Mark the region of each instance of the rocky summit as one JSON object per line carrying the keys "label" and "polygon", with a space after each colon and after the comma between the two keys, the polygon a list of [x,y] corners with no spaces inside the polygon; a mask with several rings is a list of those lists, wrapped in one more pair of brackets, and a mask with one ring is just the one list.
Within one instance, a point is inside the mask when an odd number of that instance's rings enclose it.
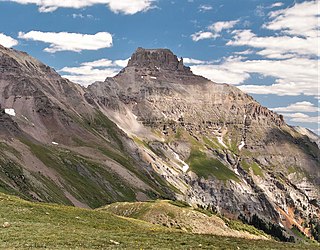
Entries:
{"label": "rocky summit", "polygon": [[20,196],[26,199],[95,208],[117,201],[142,201],[159,198],[183,201],[193,206],[211,211],[233,219],[239,219],[287,242],[297,238],[296,230],[311,238],[315,235],[320,215],[320,173],[318,137],[287,125],[282,116],[262,106],[250,96],[231,85],[214,83],[203,77],[195,75],[169,49],[148,49],[138,48],[131,57],[127,66],[117,75],[102,82],[95,82],[86,89],[60,77],[54,70],[22,52],[0,47],[0,149],[0,189]]}

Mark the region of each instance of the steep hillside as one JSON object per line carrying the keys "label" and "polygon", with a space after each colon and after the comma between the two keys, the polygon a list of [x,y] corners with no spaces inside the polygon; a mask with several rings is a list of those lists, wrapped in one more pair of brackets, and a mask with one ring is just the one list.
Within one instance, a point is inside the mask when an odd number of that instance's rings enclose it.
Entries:
{"label": "steep hillside", "polygon": [[27,199],[94,208],[116,201],[126,201],[143,200],[158,197],[173,197],[173,193],[165,183],[136,156],[137,148],[132,140],[111,121],[99,111],[97,107],[87,102],[85,89],[80,86],[60,77],[54,70],[22,52],[0,47],[0,170],[0,186],[2,190],[19,195]]}
{"label": "steep hillside", "polygon": [[214,83],[200,76],[195,75],[170,51],[165,49],[151,50],[139,48],[132,56],[127,66],[116,77],[92,84],[88,89],[92,94],[91,99],[110,118],[140,145],[140,154],[156,171],[181,192],[177,197],[190,203],[233,217],[238,217],[249,222],[255,214],[263,221],[270,221],[279,227],[289,229],[294,225],[310,236],[308,226],[309,216],[319,218],[320,178],[319,149],[316,144],[286,124],[283,117],[263,107],[252,98],[235,87],[225,84]]}
{"label": "steep hillside", "polygon": [[117,76],[93,84],[86,89],[61,77],[52,69],[23,52],[0,47],[0,191],[16,194],[26,199],[95,208],[117,201],[142,201],[161,198],[182,200],[196,207],[204,208],[231,218],[238,218],[283,240],[291,240],[300,231],[309,237],[316,237],[320,214],[320,192],[319,149],[316,143],[286,124],[283,117],[263,107],[251,97],[231,85],[214,83],[203,77],[195,75],[168,49],[147,50],[140,48],[133,54],[127,66]]}
{"label": "steep hillside", "polygon": [[156,200],[158,201],[140,202],[124,202],[114,203],[102,208],[98,209],[100,211],[107,211],[117,215],[146,221],[150,223],[161,225],[175,229],[180,229],[184,231],[199,234],[208,234],[226,236],[237,237],[251,239],[256,239],[271,240],[270,236],[265,234],[261,231],[255,229],[254,227],[245,225],[238,221],[229,220],[225,218],[221,218],[205,210],[197,208],[195,209],[182,202],[174,201]]}
{"label": "steep hillside", "polygon": [[239,238],[226,237],[211,235],[203,235],[187,233],[183,231],[159,226],[139,220],[121,217],[112,214],[107,212],[57,205],[27,202],[12,196],[5,195],[0,193],[0,249],[100,249],[204,249],[287,249],[317,249],[318,245],[312,244],[304,245],[284,243],[262,240],[251,240]]}

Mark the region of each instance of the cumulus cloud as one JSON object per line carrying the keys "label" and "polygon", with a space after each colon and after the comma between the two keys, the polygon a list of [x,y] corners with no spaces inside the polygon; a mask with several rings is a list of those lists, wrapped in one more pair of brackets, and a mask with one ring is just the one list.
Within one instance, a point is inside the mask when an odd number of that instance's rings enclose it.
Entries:
{"label": "cumulus cloud", "polygon": [[[287,119],[291,122],[306,123],[319,123],[320,121],[320,115],[319,117],[320,108],[314,105],[314,104],[307,101],[303,101],[301,102],[297,102],[289,105],[285,107],[282,107],[272,108],[273,111],[280,113]],[[310,115],[305,113],[316,113],[316,115]]]}
{"label": "cumulus cloud", "polygon": [[272,108],[270,109],[278,113],[282,114],[287,122],[296,123],[312,123],[320,125],[320,115],[319,117],[320,108],[313,104],[313,103],[306,101],[302,101],[300,102],[296,102],[284,107],[280,107]]}
{"label": "cumulus cloud", "polygon": [[270,85],[242,85],[238,87],[247,93],[262,94],[267,94],[288,95],[295,96],[303,94],[308,95],[318,95],[318,66],[316,61],[305,58],[294,58],[279,61],[275,60],[248,60],[242,57],[229,57],[220,63],[216,63],[216,64],[195,59],[188,59],[192,62],[203,62],[200,66],[199,63],[193,63],[191,66],[192,71],[196,74],[202,75],[215,82],[220,82],[240,85],[246,80],[250,78],[250,74],[255,73],[268,77],[272,77],[276,78],[275,82]]}
{"label": "cumulus cloud", "polygon": [[319,2],[314,0],[312,1],[307,1],[297,4],[289,8],[270,12],[269,16],[272,20],[264,25],[263,27],[271,30],[280,31],[285,34],[300,36],[309,37],[318,37],[319,21],[318,6]]}
{"label": "cumulus cloud", "polygon": [[235,20],[231,21],[222,21],[214,23],[207,27],[207,31],[200,31],[195,33],[191,35],[192,40],[196,42],[200,40],[207,39],[212,39],[210,38],[216,39],[214,38],[220,37],[222,30],[228,30],[234,27],[239,21],[240,20]]}
{"label": "cumulus cloud", "polygon": [[146,11],[152,8],[153,0],[105,0],[53,0],[3,0],[1,1],[15,2],[21,4],[34,4],[39,6],[39,12],[52,12],[60,8],[73,8],[78,9],[88,7],[99,4],[103,4],[107,5],[109,9],[115,13],[120,13],[124,14],[129,15],[135,14],[142,11]]}
{"label": "cumulus cloud", "polygon": [[206,39],[215,38],[218,36],[213,33],[208,31],[200,31],[198,32],[197,32],[191,35],[193,41],[197,42],[198,41]]}
{"label": "cumulus cloud", "polygon": [[60,51],[71,51],[80,52],[83,50],[98,50],[103,48],[107,48],[112,46],[112,35],[107,32],[100,32],[93,35],[89,34],[71,33],[65,32],[61,32],[57,33],[53,32],[31,31],[27,33],[19,32],[19,38],[27,40],[40,41],[51,45],[43,50],[50,53],[54,53]]}
{"label": "cumulus cloud", "polygon": [[190,67],[193,72],[198,75],[201,75],[213,81],[213,82],[222,83],[235,84],[239,84],[250,77],[251,76],[247,73],[239,72],[230,70],[226,68],[225,69],[225,65],[194,65]]}
{"label": "cumulus cloud", "polygon": [[18,41],[13,38],[2,33],[0,33],[0,44],[5,47],[10,48],[14,46],[18,45]]}
{"label": "cumulus cloud", "polygon": [[259,37],[255,35],[252,31],[248,30],[238,30],[233,32],[234,36],[234,40],[229,41],[226,45],[233,46],[249,46],[254,48],[263,49],[259,54],[269,58],[282,59],[284,55],[289,55],[290,57],[298,55],[302,55],[317,56],[319,52],[318,51],[318,37],[310,37],[304,38],[295,36],[293,37],[285,35],[286,36],[279,36]]}
{"label": "cumulus cloud", "polygon": [[191,58],[183,58],[184,65],[185,64],[196,64],[194,65],[201,64],[205,64],[209,63],[207,61],[199,60]]}
{"label": "cumulus cloud", "polygon": [[279,107],[271,109],[277,112],[320,112],[320,108],[315,106],[315,105],[307,101],[303,101],[301,102],[297,102],[286,107]]}
{"label": "cumulus cloud", "polygon": [[269,6],[269,8],[274,8],[283,6],[283,3],[281,2],[277,2]]}
{"label": "cumulus cloud", "polygon": [[303,113],[297,112],[299,113],[283,113],[284,118],[289,122],[302,123],[312,123],[319,124],[320,122],[320,116],[311,116]]}
{"label": "cumulus cloud", "polygon": [[62,76],[70,80],[86,87],[96,81],[103,81],[107,77],[112,77],[116,75],[121,69],[127,65],[129,59],[121,60],[117,60],[113,61],[108,59],[102,59],[94,61],[81,63],[81,65],[77,67],[65,67],[58,71],[63,74]]}
{"label": "cumulus cloud", "polygon": [[221,32],[222,30],[229,29],[233,28],[239,21],[240,20],[234,20],[232,21],[222,21],[214,23],[208,27],[208,29],[214,31],[216,34]]}
{"label": "cumulus cloud", "polygon": [[[237,57],[230,57],[219,63],[208,63],[199,65],[195,63],[191,67],[195,73],[203,75],[216,82],[225,82],[235,84],[243,84],[245,80],[249,79],[251,74],[255,73],[267,77],[271,77],[275,79],[273,84],[258,85],[256,84],[248,84],[239,86],[239,88],[248,93],[255,94],[274,94],[282,96],[288,95],[292,96],[303,95],[309,95],[318,98],[320,93],[318,85],[319,72],[318,74],[319,36],[317,31],[319,28],[319,16],[317,13],[317,1],[306,1],[308,2],[298,3],[289,8],[273,11],[268,14],[268,21],[262,26],[276,33],[272,36],[258,36],[250,30],[235,30],[230,34],[234,37],[226,43],[228,46],[239,47],[244,51],[234,53]],[[227,27],[227,24],[221,25],[211,26],[211,30],[219,31],[220,27]],[[252,54],[250,59],[245,58],[238,55]],[[232,23],[228,26],[231,27],[237,23]],[[280,7],[280,3],[272,7]],[[251,59],[256,56],[255,60]]]}
{"label": "cumulus cloud", "polygon": [[319,125],[320,121],[320,116],[308,116],[308,115],[305,117],[295,117],[289,120],[292,122],[303,123],[318,123]]}

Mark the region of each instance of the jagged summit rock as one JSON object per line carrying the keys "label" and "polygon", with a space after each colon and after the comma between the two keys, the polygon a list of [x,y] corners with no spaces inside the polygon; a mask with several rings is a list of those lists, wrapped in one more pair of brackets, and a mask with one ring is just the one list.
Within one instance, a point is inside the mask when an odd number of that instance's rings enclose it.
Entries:
{"label": "jagged summit rock", "polygon": [[146,49],[139,47],[133,54],[130,59],[128,63],[128,67],[143,67],[151,69],[155,68],[159,70],[161,69],[173,71],[181,71],[188,74],[191,74],[190,68],[183,65],[183,59],[178,60],[177,56],[173,54],[173,52],[168,49]]}
{"label": "jagged summit rock", "polygon": [[139,82],[144,85],[157,82],[168,83],[174,83],[187,85],[194,84],[201,85],[210,82],[209,80],[202,76],[195,75],[189,68],[183,64],[183,58],[178,59],[174,53],[168,49],[146,49],[139,47],[132,55],[128,63],[127,67],[121,70],[117,76],[113,78],[108,77],[105,82],[108,82],[116,79],[118,83],[130,84]]}

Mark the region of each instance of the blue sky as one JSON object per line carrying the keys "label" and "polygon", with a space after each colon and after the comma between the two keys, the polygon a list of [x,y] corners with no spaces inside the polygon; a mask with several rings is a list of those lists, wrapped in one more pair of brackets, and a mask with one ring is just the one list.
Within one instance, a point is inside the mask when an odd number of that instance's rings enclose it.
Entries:
{"label": "blue sky", "polygon": [[108,76],[113,76],[125,65],[127,60],[137,47],[154,48],[169,48],[189,65],[194,73],[203,75],[216,82],[225,82],[237,86],[251,95],[263,105],[284,115],[289,124],[307,127],[319,134],[319,70],[318,66],[319,54],[319,1],[287,0],[280,1],[264,0],[138,0],[0,0],[0,44],[24,51],[53,67],[62,75],[85,86],[97,80],[103,80]]}

